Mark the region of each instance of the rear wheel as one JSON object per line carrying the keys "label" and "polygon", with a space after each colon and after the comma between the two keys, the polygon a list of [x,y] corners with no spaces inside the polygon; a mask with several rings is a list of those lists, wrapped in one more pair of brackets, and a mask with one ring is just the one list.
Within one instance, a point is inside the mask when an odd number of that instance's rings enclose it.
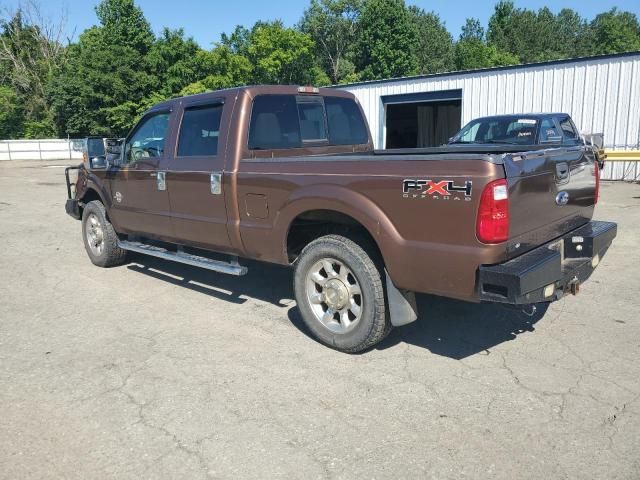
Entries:
{"label": "rear wheel", "polygon": [[391,325],[387,316],[381,270],[364,250],[355,242],[348,238],[338,235],[328,235],[315,240],[304,248],[296,263],[294,275],[294,287],[296,300],[304,321],[315,337],[325,344],[344,352],[355,353],[366,349],[381,341],[391,331]]}
{"label": "rear wheel", "polygon": [[123,264],[126,259],[126,251],[118,247],[118,237],[112,225],[107,218],[106,212],[102,203],[98,201],[91,201],[84,207],[82,219],[82,226],[85,249],[93,264],[102,267],[109,267]]}

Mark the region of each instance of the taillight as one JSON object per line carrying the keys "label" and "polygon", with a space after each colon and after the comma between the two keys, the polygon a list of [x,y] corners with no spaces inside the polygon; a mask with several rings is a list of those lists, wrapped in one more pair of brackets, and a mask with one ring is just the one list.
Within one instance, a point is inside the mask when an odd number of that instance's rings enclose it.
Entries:
{"label": "taillight", "polygon": [[596,161],[595,166],[595,188],[594,201],[594,205],[597,204],[599,198],[600,178],[600,171],[599,166]]}
{"label": "taillight", "polygon": [[476,229],[477,237],[481,242],[490,244],[503,242],[508,239],[509,231],[508,185],[506,179],[500,179],[491,182],[486,185],[481,195],[478,212]]}

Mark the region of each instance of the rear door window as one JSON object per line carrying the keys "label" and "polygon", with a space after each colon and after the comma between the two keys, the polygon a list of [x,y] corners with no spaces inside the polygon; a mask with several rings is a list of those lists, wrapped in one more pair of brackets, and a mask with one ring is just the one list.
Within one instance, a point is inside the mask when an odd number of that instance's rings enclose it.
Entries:
{"label": "rear door window", "polygon": [[552,118],[544,118],[541,122],[540,126],[539,141],[541,143],[560,143],[562,140],[562,136],[556,124]]}
{"label": "rear door window", "polygon": [[564,138],[567,143],[575,143],[578,139],[578,135],[576,131],[570,118],[568,117],[564,117],[559,119],[559,124]]}
{"label": "rear door window", "polygon": [[180,130],[177,157],[203,156],[217,156],[220,127],[223,105],[219,103],[214,105],[210,105],[191,107],[185,109]]}

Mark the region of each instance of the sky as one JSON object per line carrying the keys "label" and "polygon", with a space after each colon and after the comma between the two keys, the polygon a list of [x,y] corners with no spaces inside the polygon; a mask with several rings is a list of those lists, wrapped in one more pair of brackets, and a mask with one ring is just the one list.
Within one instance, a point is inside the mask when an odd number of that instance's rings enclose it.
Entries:
{"label": "sky", "polygon": [[[187,36],[191,36],[204,48],[211,48],[215,42],[219,41],[221,33],[233,31],[236,25],[252,26],[256,20],[271,20],[280,19],[288,26],[293,26],[301,17],[304,10],[309,5],[309,0],[181,0],[136,0],[155,32],[159,32],[164,26],[172,29],[183,28]],[[467,17],[478,17],[485,27],[496,1],[470,0],[430,1],[426,0],[407,0],[408,4],[415,5],[438,14],[445,23],[449,31],[457,38]],[[57,18],[64,9],[67,13],[67,36],[75,38],[86,28],[98,23],[93,9],[99,0],[39,0],[49,17]],[[596,14],[614,7],[632,12],[640,17],[640,0],[598,0],[571,0],[548,2],[536,0],[517,1],[515,6],[536,10],[547,5],[555,13],[564,8],[572,8],[588,19],[593,18]],[[19,4],[20,0],[0,0],[0,9],[13,9]]]}

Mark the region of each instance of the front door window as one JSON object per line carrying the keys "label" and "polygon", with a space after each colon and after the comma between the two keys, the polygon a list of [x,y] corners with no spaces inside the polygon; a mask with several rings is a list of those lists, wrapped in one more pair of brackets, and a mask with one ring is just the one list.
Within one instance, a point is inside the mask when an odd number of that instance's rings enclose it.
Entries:
{"label": "front door window", "polygon": [[149,117],[142,122],[131,137],[127,141],[125,148],[124,162],[127,164],[132,164],[141,160],[149,158],[160,157],[164,156],[165,141],[169,120],[169,113],[159,113]]}

